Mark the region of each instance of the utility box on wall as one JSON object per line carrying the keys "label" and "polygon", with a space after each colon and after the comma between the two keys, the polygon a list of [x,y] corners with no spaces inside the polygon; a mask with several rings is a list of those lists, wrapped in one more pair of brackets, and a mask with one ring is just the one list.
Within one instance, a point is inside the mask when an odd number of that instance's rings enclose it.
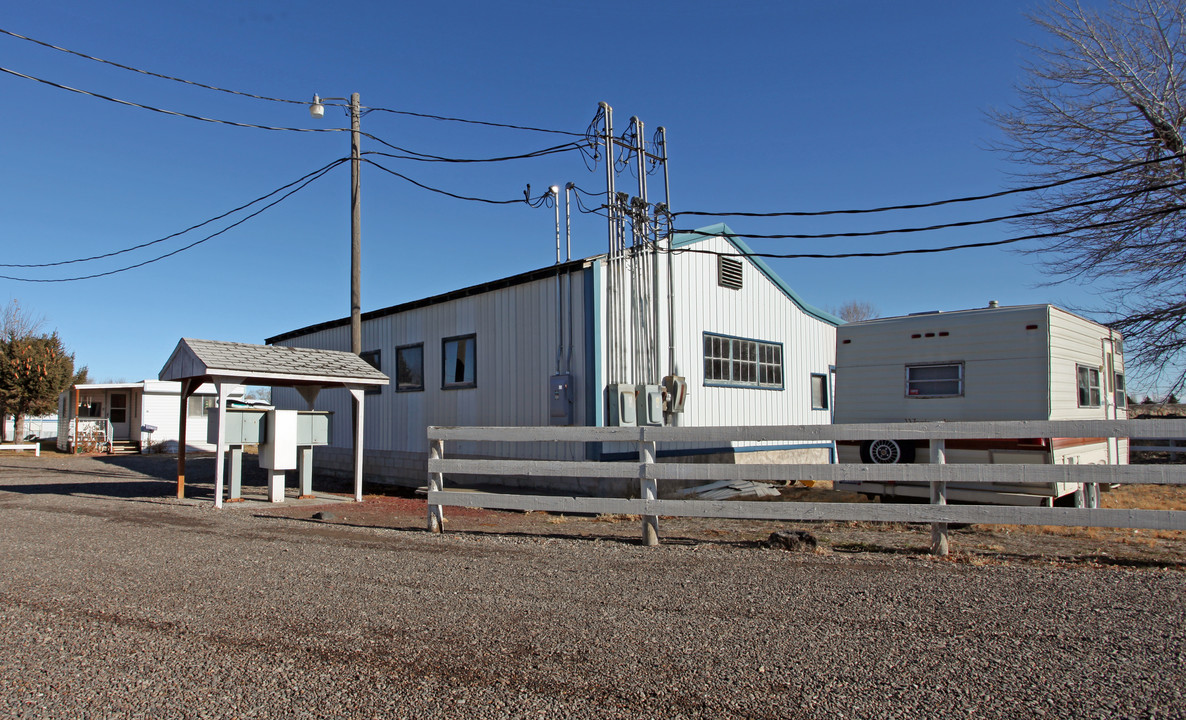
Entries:
{"label": "utility box on wall", "polygon": [[608,387],[609,425],[631,427],[637,425],[637,386],[626,384],[612,384]]}
{"label": "utility box on wall", "polygon": [[663,413],[664,409],[663,394],[660,385],[638,385],[637,390],[637,425],[662,426],[664,423]]}
{"label": "utility box on wall", "polygon": [[560,425],[564,426],[573,425],[574,412],[573,407],[572,375],[567,373],[550,376],[549,385],[549,421],[551,425]]}
{"label": "utility box on wall", "polygon": [[[252,409],[232,409],[228,408],[225,413],[226,428],[221,432],[227,445],[241,445],[260,444],[266,441],[267,435],[267,415],[269,411]],[[207,442],[211,444],[217,444],[219,437],[218,412],[211,412],[208,418],[207,431]]]}

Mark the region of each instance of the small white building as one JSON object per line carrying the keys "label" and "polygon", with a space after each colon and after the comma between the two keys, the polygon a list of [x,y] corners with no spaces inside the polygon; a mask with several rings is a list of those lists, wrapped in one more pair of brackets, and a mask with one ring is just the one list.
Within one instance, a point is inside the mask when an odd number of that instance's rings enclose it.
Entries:
{"label": "small white building", "polygon": [[[164,452],[174,452],[178,449],[181,383],[152,380],[138,382],[82,384],[73,386],[59,394],[57,448],[66,453],[73,449],[76,429],[84,444],[94,449],[104,444],[108,449],[122,447],[146,453],[151,446],[158,445]],[[205,384],[187,399],[187,419],[186,443],[188,450],[209,451],[215,447],[207,441],[206,422],[210,409],[216,407],[217,393],[213,385]],[[242,397],[243,391],[241,386],[233,395]]]}
{"label": "small white building", "polygon": [[[1126,397],[1122,340],[1118,332],[1049,304],[999,307],[995,303],[986,308],[949,312],[934,312],[848,323],[839,328],[837,338],[835,423],[886,423],[950,421],[1125,419]],[[1127,439],[1019,438],[993,441],[947,440],[947,463],[1065,463],[1124,464],[1128,462]],[[929,443],[877,438],[858,444],[840,444],[837,451],[842,462],[892,463],[929,461]],[[858,487],[842,487],[880,495],[926,496],[927,489],[913,486],[889,488],[873,483],[860,483]],[[1077,484],[1039,489],[1044,496],[1060,497],[1076,490]],[[1001,499],[977,496],[958,488],[950,491],[953,499]]]}
{"label": "small white building", "polygon": [[[602,256],[578,260],[362,314],[363,357],[394,379],[390,387],[368,390],[365,424],[366,478],[417,487],[426,481],[427,425],[532,426],[555,424],[606,426],[623,420],[612,406],[620,389],[662,385],[665,377],[686,380],[686,401],[681,413],[665,413],[653,423],[694,426],[821,424],[830,422],[830,377],[838,319],[804,302],[766,263],[746,255],[751,252],[724,224],[674,239],[671,253],[640,252],[626,258]],[[633,457],[636,448],[544,443],[454,443],[448,455],[566,459]],[[668,448],[666,452],[697,453],[715,461],[743,462],[754,453],[780,452],[780,462],[830,462],[833,450],[829,442],[787,446],[735,443],[720,447]],[[324,392],[316,408],[334,411],[334,446],[320,449],[314,461],[319,472],[345,474],[349,465],[349,397],[344,393]],[[335,350],[349,349],[349,319],[343,318],[273,336],[267,344]],[[296,391],[276,387],[271,398],[278,408],[306,408]],[[601,481],[572,480],[566,490],[617,492]],[[637,422],[647,422],[641,398]]]}

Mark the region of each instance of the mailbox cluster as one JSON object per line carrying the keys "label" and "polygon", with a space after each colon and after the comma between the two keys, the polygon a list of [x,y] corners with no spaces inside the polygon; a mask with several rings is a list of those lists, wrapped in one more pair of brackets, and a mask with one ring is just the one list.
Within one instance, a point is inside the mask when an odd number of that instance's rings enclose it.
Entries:
{"label": "mailbox cluster", "polygon": [[208,443],[217,444],[220,433],[231,453],[228,469],[230,476],[230,501],[241,500],[242,450],[244,445],[258,445],[260,467],[269,470],[268,493],[271,502],[282,502],[284,497],[285,470],[297,470],[301,497],[312,495],[312,447],[328,445],[331,441],[331,413],[323,411],[300,411],[252,408],[228,408],[225,412],[225,428],[219,428],[217,414],[212,413],[208,425]]}

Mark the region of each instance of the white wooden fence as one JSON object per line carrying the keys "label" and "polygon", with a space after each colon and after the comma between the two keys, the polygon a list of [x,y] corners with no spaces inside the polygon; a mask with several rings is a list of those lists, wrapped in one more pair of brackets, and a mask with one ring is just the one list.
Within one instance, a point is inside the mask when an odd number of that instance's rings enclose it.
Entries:
{"label": "white wooden fence", "polygon": [[[819,425],[742,427],[651,427],[629,428],[569,427],[428,427],[428,529],[441,532],[445,506],[603,514],[634,514],[642,516],[642,541],[650,546],[658,543],[658,516],[671,516],[798,521],[812,520],[932,523],[932,553],[947,554],[947,523],[1020,524],[1186,530],[1186,511],[970,505],[946,505],[947,483],[1043,484],[1057,482],[1112,484],[1186,484],[1186,468],[1172,465],[1117,465],[943,464],[946,439],[1041,438],[1186,437],[1186,420],[1147,420],[1041,421]],[[841,464],[698,464],[656,461],[657,446],[662,443],[725,443],[729,441],[772,441],[780,444],[868,439],[929,440],[933,464],[885,465]],[[931,505],[670,500],[658,498],[658,482],[665,480],[695,481],[744,480],[779,482],[798,480],[842,482],[922,482],[931,484]],[[614,478],[639,479],[639,498],[633,499],[460,492],[444,490],[445,475]],[[446,457],[447,441],[522,442],[637,442],[638,462],[511,460]]]}

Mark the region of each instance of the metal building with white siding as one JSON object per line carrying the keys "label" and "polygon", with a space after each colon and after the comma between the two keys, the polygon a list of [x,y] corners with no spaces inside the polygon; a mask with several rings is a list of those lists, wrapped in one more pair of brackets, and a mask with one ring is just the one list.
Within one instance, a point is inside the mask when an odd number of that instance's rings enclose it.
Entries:
{"label": "metal building with white siding", "polygon": [[[670,252],[641,254],[632,270],[606,255],[582,259],[362,314],[363,355],[393,380],[391,385],[366,398],[365,472],[368,480],[418,486],[425,481],[428,425],[536,426],[552,424],[603,426],[617,423],[614,388],[661,386],[666,376],[686,380],[687,398],[681,413],[663,413],[662,424],[695,426],[829,423],[837,318],[806,303],[722,223],[672,240]],[[448,455],[581,459],[590,454],[606,457],[634,449],[592,445],[456,443],[449,446]],[[350,399],[346,393],[326,391],[319,398],[317,408],[334,412],[336,446],[320,449],[314,459],[320,473],[339,474],[348,470]],[[776,452],[802,462],[831,462],[832,445],[742,447],[740,443],[726,447],[668,448],[668,452],[695,453],[709,461],[742,462],[756,453]],[[349,318],[343,318],[269,337],[268,344],[338,350],[349,348]],[[271,398],[278,408],[305,408],[296,391],[276,387]],[[564,490],[602,492],[618,490],[603,481],[571,479]],[[628,297],[621,288],[634,281],[636,293]],[[531,484],[531,480],[507,478],[508,484]]]}

